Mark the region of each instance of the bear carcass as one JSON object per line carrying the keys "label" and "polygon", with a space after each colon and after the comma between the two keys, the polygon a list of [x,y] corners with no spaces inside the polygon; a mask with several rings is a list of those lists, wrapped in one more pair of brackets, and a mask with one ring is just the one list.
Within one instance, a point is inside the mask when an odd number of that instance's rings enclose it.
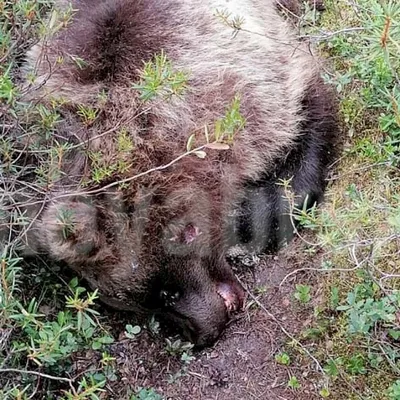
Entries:
{"label": "bear carcass", "polygon": [[[283,182],[289,182],[295,206],[312,205],[321,199],[329,166],[334,159],[337,133],[333,96],[320,77],[319,61],[296,36],[291,24],[285,21],[273,0],[206,0],[76,0],[71,3],[75,11],[71,22],[52,37],[37,44],[29,51],[24,71],[36,76],[35,84],[26,87],[27,100],[44,104],[58,102],[61,119],[54,134],[60,142],[73,143],[72,149],[62,158],[60,179],[53,184],[39,215],[28,236],[31,249],[66,263],[101,293],[103,300],[117,308],[158,313],[178,324],[189,339],[199,345],[211,344],[222,332],[231,312],[242,306],[244,294],[224,256],[232,245],[241,244],[250,251],[275,251],[294,234]],[[124,168],[116,168],[100,182],[94,182],[93,173],[99,162],[93,155],[99,156],[103,165],[116,165],[123,158]],[[90,124],[82,118],[85,110],[97,110]],[[159,85],[151,92],[150,74]],[[130,145],[121,152],[121,138]],[[66,9],[67,2],[59,0],[57,6]]]}

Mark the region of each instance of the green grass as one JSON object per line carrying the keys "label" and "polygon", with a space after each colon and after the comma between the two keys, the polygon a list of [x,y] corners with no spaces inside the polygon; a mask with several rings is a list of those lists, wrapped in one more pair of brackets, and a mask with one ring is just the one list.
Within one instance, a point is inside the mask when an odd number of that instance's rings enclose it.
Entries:
{"label": "green grass", "polygon": [[326,390],[323,397],[335,399],[400,399],[399,385],[400,359],[400,326],[399,313],[400,303],[399,202],[400,198],[398,165],[399,161],[398,147],[400,128],[399,110],[400,32],[400,5],[393,1],[362,0],[352,2],[342,1],[327,1],[327,9],[318,24],[306,27],[306,33],[320,40],[321,49],[333,60],[334,71],[326,73],[326,80],[337,87],[344,138],[344,153],[337,167],[323,208],[311,214],[298,213],[297,217],[303,225],[316,231],[316,249],[322,249],[323,254],[318,282],[325,295],[315,312],[315,326],[303,333],[303,341],[313,348],[314,353],[324,368],[325,376],[321,378]]}

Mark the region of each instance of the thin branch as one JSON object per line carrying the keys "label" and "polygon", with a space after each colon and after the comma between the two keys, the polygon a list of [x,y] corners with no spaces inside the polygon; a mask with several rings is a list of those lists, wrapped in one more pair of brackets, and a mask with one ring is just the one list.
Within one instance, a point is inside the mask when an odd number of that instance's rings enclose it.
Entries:
{"label": "thin branch", "polygon": [[74,380],[67,378],[59,377],[35,371],[27,370],[22,370],[11,368],[6,368],[4,369],[0,369],[0,373],[13,373],[26,374],[33,375],[52,380],[66,382],[72,385],[73,381]]}
{"label": "thin branch", "polygon": [[347,268],[331,268],[333,269],[315,268],[311,267],[301,268],[297,269],[289,273],[284,277],[279,285],[280,288],[285,282],[288,278],[299,273],[300,272],[308,271],[323,272],[330,272],[328,273],[337,272],[351,272],[356,270],[360,268],[361,266],[362,265],[357,265],[356,267],[345,269]]}
{"label": "thin branch", "polygon": [[335,36],[346,33],[352,33],[366,30],[366,28],[364,27],[353,27],[349,28],[346,28],[332,32],[324,32],[320,35],[313,36],[309,35],[304,35],[298,37],[301,39],[309,39],[319,41],[326,40],[330,39]]}
{"label": "thin branch", "polygon": [[79,195],[90,195],[102,193],[109,189],[119,185],[127,183],[139,178],[147,175],[154,172],[164,170],[168,168],[185,157],[195,153],[202,150],[208,146],[206,145],[201,146],[194,149],[184,153],[174,159],[168,163],[160,166],[149,169],[136,175],[113,182],[100,188],[78,193],[66,193],[54,196],[51,200],[57,200],[61,198],[64,198]]}

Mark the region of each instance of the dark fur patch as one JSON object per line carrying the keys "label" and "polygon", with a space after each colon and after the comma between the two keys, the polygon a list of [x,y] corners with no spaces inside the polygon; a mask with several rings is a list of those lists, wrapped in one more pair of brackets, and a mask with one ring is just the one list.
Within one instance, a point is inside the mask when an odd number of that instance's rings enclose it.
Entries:
{"label": "dark fur patch", "polygon": [[176,26],[172,26],[176,9],[174,2],[169,2],[168,7],[163,7],[162,3],[156,0],[108,0],[104,1],[84,0],[75,5],[79,8],[69,29],[61,34],[59,40],[63,47],[70,49],[72,56],[83,60],[83,66],[76,68],[77,78],[84,83],[107,81],[126,75],[133,79],[139,68],[156,54],[160,53],[162,49],[167,50],[169,54],[173,53],[176,41]]}
{"label": "dark fur patch", "polygon": [[327,183],[325,179],[329,171],[328,167],[332,164],[338,153],[338,140],[339,134],[337,116],[336,103],[332,90],[323,83],[322,78],[316,77],[315,83],[307,89],[302,104],[302,113],[304,117],[294,146],[284,157],[277,160],[274,168],[266,172],[264,177],[256,182],[248,182],[245,194],[245,198],[242,202],[237,223],[237,228],[241,242],[256,251],[274,252],[278,250],[281,245],[290,241],[294,234],[293,222],[288,214],[290,210],[284,195],[282,180],[290,180],[290,187],[299,198],[296,207],[300,209],[304,207],[308,208],[322,201],[323,193]]}

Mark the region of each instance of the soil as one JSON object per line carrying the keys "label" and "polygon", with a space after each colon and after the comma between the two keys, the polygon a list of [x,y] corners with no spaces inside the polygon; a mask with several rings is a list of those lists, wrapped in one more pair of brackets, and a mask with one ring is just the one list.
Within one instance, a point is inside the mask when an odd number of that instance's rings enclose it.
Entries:
{"label": "soil", "polygon": [[[247,297],[245,310],[233,319],[222,336],[214,346],[201,351],[193,351],[194,360],[187,365],[180,359],[180,355],[171,355],[166,352],[165,329],[161,328],[157,336],[144,329],[135,339],[127,339],[124,334],[125,318],[111,313],[109,317],[115,320],[114,333],[120,339],[110,347],[110,354],[115,357],[117,379],[106,387],[105,399],[129,399],[129,393],[134,393],[140,388],[152,388],[165,399],[184,400],[229,400],[233,399],[306,400],[320,399],[315,383],[318,379],[315,365],[305,355],[300,359],[294,354],[288,337],[282,330],[282,326],[291,334],[295,335],[312,324],[313,308],[318,294],[309,271],[300,271],[283,280],[290,273],[298,269],[316,267],[318,256],[310,256],[303,241],[298,240],[291,243],[289,247],[276,256],[267,256],[262,258],[255,267],[240,273],[240,277],[254,297]],[[313,300],[306,307],[294,299],[295,288],[298,283],[313,285]],[[291,355],[291,362],[289,366],[282,365],[276,362],[275,355],[283,350]],[[295,375],[301,386],[297,389],[288,388],[288,380]],[[95,358],[88,353],[77,370],[89,367],[86,361],[91,360],[92,365]]]}

